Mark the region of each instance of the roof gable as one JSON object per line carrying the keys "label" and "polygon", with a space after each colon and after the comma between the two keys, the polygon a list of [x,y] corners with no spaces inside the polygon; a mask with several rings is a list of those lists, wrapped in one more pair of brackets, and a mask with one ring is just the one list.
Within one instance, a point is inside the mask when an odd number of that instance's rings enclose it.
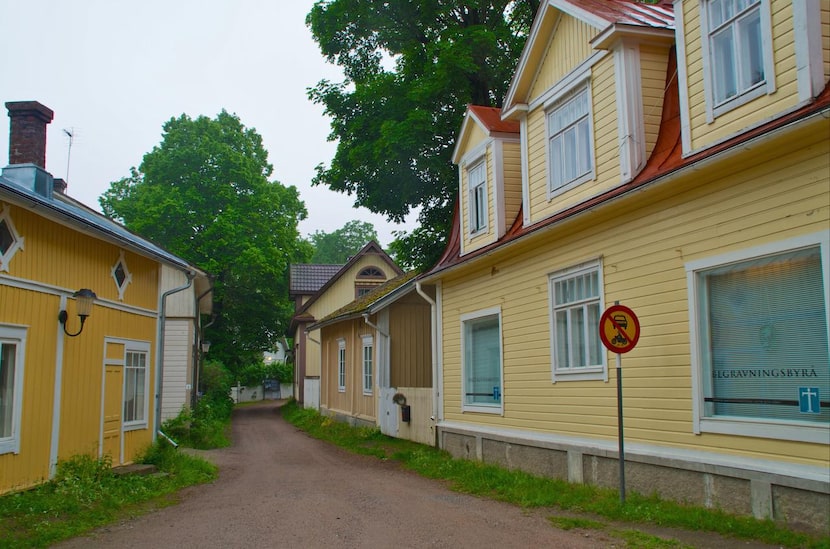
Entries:
{"label": "roof gable", "polygon": [[509,119],[516,111],[523,110],[523,105],[529,101],[528,95],[562,17],[572,17],[589,25],[597,31],[597,35],[604,35],[618,27],[638,28],[642,31],[648,32],[652,30],[661,31],[674,28],[673,5],[666,0],[662,0],[656,4],[647,4],[633,0],[548,0],[540,4],[515,73],[503,103],[503,116]]}
{"label": "roof gable", "polygon": [[375,255],[379,257],[382,262],[387,264],[396,276],[403,274],[403,271],[399,268],[388,254],[374,241],[370,241],[345,264],[324,284],[295,312],[295,319],[307,312],[312,305],[319,300],[321,296],[348,272],[356,264],[364,257],[368,255]]}
{"label": "roof gable", "polygon": [[518,137],[520,126],[518,122],[510,120],[503,120],[501,116],[501,109],[495,107],[472,105],[468,105],[462,125],[458,135],[452,157],[453,163],[459,163],[468,142],[476,132],[476,128],[489,137],[503,137],[507,136]]}

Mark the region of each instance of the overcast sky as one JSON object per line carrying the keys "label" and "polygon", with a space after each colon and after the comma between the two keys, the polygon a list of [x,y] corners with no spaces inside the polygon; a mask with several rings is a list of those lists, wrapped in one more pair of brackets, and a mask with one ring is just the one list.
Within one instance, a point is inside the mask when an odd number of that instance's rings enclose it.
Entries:
{"label": "overcast sky", "polygon": [[[160,142],[163,122],[180,115],[215,117],[223,108],[238,115],[245,126],[255,128],[262,137],[274,170],[273,179],[297,187],[310,215],[299,227],[304,236],[318,230],[332,232],[354,218],[370,222],[376,227],[382,245],[389,245],[392,230],[412,230],[414,221],[399,227],[364,209],[352,209],[352,197],[309,185],[317,163],[330,164],[336,145],[327,141],[331,123],[320,105],[311,104],[305,91],[322,79],[342,81],[341,70],[325,61],[304,22],[314,0],[86,0],[75,2],[60,0],[0,0],[0,101],[37,100],[56,112],[47,134],[47,170],[57,177],[67,178],[69,195],[99,210],[98,198],[112,182],[128,175],[130,167],[140,165],[143,155]],[[0,128],[0,167],[8,164],[8,117]],[[74,139],[69,157],[69,140],[63,130],[73,131]]]}

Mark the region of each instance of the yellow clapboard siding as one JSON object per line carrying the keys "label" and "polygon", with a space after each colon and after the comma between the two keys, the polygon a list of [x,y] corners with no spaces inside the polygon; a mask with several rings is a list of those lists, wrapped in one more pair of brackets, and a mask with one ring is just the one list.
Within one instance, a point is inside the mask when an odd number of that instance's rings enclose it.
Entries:
{"label": "yellow clapboard siding", "polygon": [[587,58],[593,53],[590,41],[598,30],[570,16],[561,16],[555,34],[548,48],[530,92],[531,99],[537,97],[546,91]]}
{"label": "yellow clapboard siding", "polygon": [[[830,165],[819,132],[805,130],[783,142],[758,145],[742,162],[731,162],[676,178],[670,186],[612,205],[602,213],[559,224],[532,240],[514,245],[509,252],[495,254],[469,268],[461,268],[442,279],[445,418],[497,427],[539,430],[577,436],[584,434],[613,438],[616,423],[599,418],[613,418],[614,358],[609,352],[609,382],[550,382],[550,337],[547,277],[551,272],[602,256],[606,299],[619,294],[640,316],[644,333],[637,348],[623,357],[624,391],[631,401],[633,418],[640,418],[627,433],[633,440],[691,448],[708,447],[736,455],[757,454],[761,446],[772,458],[792,460],[793,444],[798,444],[798,453],[809,456],[803,462],[826,463],[809,444],[769,441],[691,433],[691,372],[685,263],[690,260],[769,241],[826,229],[830,216]],[[460,313],[501,305],[504,340],[504,415],[461,413]],[[607,409],[585,412],[590,403]],[[581,395],[592,402],[581,405],[578,401]]]}

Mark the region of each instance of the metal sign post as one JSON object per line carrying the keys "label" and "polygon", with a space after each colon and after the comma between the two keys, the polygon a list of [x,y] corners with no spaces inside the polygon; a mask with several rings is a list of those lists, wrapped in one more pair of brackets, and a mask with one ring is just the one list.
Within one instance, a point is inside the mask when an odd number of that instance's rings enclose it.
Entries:
{"label": "metal sign post", "polygon": [[625,503],[625,463],[623,417],[623,405],[622,382],[621,355],[633,349],[639,339],[640,329],[639,321],[631,309],[621,305],[617,301],[602,314],[599,324],[599,332],[600,338],[605,347],[616,354],[617,397],[618,427],[619,472],[620,482],[620,501]]}

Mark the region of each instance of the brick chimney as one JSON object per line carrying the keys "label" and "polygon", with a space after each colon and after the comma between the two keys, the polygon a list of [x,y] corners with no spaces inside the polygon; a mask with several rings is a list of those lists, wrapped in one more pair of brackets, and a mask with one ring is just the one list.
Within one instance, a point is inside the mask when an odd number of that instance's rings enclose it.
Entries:
{"label": "brick chimney", "polygon": [[2,169],[3,177],[50,200],[54,189],[53,176],[45,170],[47,125],[53,120],[54,112],[37,101],[5,102],[10,120],[9,165]]}
{"label": "brick chimney", "polygon": [[9,160],[10,165],[31,163],[45,170],[46,150],[46,127],[54,118],[54,112],[37,101],[5,102],[10,119]]}

